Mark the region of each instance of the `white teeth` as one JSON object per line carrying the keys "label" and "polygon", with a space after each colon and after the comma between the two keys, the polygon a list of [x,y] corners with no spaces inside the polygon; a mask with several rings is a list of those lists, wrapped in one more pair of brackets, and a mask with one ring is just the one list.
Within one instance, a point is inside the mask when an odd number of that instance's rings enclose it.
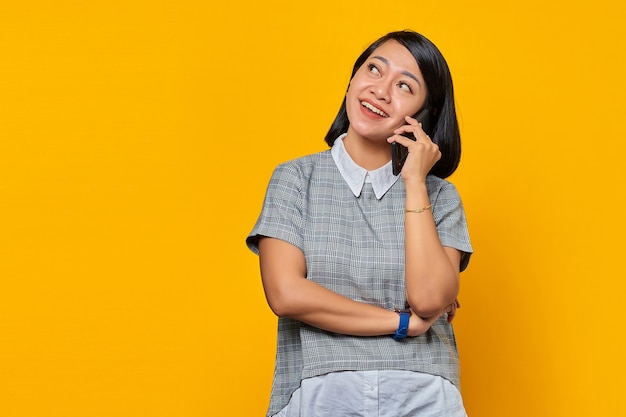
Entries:
{"label": "white teeth", "polygon": [[362,106],[379,115],[385,118],[389,116],[381,110],[375,107],[369,103],[364,101],[362,101],[361,104]]}

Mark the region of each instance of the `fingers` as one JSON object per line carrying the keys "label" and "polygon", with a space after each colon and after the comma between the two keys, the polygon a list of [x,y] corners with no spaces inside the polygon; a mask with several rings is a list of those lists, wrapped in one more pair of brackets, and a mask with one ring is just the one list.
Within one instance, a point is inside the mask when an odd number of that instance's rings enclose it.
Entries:
{"label": "fingers", "polygon": [[455,301],[447,307],[445,311],[447,314],[447,323],[451,323],[456,315],[456,310],[461,307],[459,302],[456,298]]}
{"label": "fingers", "polygon": [[395,141],[402,144],[407,147],[411,142],[406,141],[404,136],[401,135],[409,133],[413,135],[413,136],[417,142],[422,142],[427,144],[432,142],[431,138],[426,134],[422,128],[422,124],[418,122],[414,119],[406,115],[405,120],[408,123],[394,130],[394,136],[390,137],[388,140],[390,143]]}
{"label": "fingers", "polygon": [[451,324],[454,319],[456,315],[456,313],[448,313],[447,318],[447,322]]}
{"label": "fingers", "polygon": [[[419,152],[422,154],[427,155],[427,159],[431,159],[433,164],[441,158],[441,153],[438,145],[432,142],[431,138],[423,132],[419,126],[412,129],[404,126],[394,131],[394,135],[387,139],[388,144],[396,142],[405,147],[408,148],[409,152]],[[417,140],[409,139],[401,134],[407,132],[413,133]],[[415,131],[412,131],[419,128],[419,131]]]}
{"label": "fingers", "polygon": [[[387,143],[397,143],[407,148],[409,155],[402,169],[402,176],[405,181],[424,181],[428,173],[441,157],[441,153],[438,145],[432,141],[430,137],[426,134],[417,120],[407,116],[404,120],[408,123],[394,130],[393,135],[387,139]],[[409,133],[415,137],[415,141],[404,136]]]}

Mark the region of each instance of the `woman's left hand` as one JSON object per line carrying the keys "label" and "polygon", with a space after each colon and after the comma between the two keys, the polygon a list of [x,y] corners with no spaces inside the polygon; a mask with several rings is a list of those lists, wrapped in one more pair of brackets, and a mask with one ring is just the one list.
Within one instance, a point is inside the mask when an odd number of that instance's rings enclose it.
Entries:
{"label": "woman's left hand", "polygon": [[[424,182],[428,173],[441,157],[441,153],[437,144],[433,143],[431,139],[423,130],[420,123],[412,117],[406,116],[405,119],[408,124],[402,126],[394,131],[394,135],[386,140],[390,143],[396,142],[408,148],[408,156],[401,172],[402,177],[405,181],[415,179],[419,181]],[[412,133],[417,140],[414,141],[401,135],[408,132]]]}
{"label": "woman's left hand", "polygon": [[457,298],[455,301],[446,307],[445,312],[446,314],[447,312],[447,322],[450,323],[452,322],[456,314],[456,310],[462,306],[460,304]]}

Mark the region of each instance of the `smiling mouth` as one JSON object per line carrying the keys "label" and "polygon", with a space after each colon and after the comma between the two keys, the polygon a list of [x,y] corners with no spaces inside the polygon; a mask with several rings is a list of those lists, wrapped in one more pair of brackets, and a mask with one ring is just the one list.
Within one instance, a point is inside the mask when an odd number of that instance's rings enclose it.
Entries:
{"label": "smiling mouth", "polygon": [[366,108],[370,111],[384,118],[390,117],[386,114],[386,113],[369,103],[365,101],[361,101],[361,105]]}

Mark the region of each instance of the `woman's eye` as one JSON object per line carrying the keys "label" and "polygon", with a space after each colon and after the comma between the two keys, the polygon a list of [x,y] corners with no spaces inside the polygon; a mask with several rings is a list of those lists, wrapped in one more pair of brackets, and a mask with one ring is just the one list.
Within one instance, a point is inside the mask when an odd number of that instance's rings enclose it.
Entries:
{"label": "woman's eye", "polygon": [[398,82],[398,87],[399,87],[404,90],[408,92],[412,92],[412,90],[410,86],[407,83],[401,82],[399,84]]}
{"label": "woman's eye", "polygon": [[369,64],[368,67],[369,71],[374,74],[378,75],[380,72],[378,68],[373,64]]}

